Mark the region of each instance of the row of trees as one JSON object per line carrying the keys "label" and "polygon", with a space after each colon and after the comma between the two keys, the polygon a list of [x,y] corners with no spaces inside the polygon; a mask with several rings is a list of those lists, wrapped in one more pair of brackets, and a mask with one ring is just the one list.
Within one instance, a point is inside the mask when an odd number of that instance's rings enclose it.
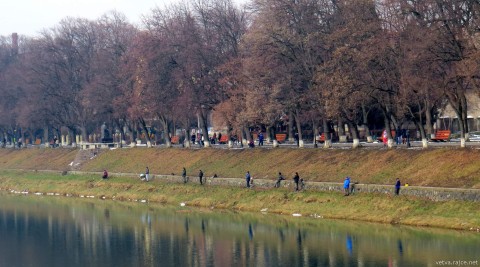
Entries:
{"label": "row of trees", "polygon": [[[34,137],[41,128],[46,138],[64,127],[71,135],[80,134],[87,140],[87,135],[98,130],[103,121],[111,123],[125,136],[125,130],[134,133],[139,129],[146,133],[149,125],[163,130],[167,146],[176,128],[192,129],[197,123],[206,134],[211,112],[215,112],[226,125],[229,132],[236,131],[248,139],[248,127],[262,127],[273,139],[276,124],[288,115],[291,130],[295,128],[302,145],[302,130],[308,124],[316,137],[321,130],[326,136],[325,148],[330,146],[331,124],[347,125],[355,148],[359,143],[359,128],[364,129],[370,141],[369,127],[382,120],[392,147],[391,130],[411,122],[417,127],[425,146],[439,110],[450,104],[459,119],[463,147],[468,134],[466,94],[480,92],[480,3],[476,0],[254,0],[240,8],[228,0],[192,0],[186,3],[155,9],[144,16],[142,28],[138,28],[129,23],[122,14],[111,12],[94,21],[80,18],[66,18],[53,28],[44,30],[38,37],[20,36],[18,44],[9,37],[0,37],[0,123],[4,133],[13,133],[17,128]],[[338,127],[340,136],[344,127]]]}

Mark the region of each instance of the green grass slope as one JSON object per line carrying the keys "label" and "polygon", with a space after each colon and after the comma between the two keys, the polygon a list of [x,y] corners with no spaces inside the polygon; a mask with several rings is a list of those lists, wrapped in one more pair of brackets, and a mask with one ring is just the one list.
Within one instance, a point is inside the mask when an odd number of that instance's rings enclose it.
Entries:
{"label": "green grass slope", "polygon": [[[105,168],[111,172],[142,173],[148,165],[152,174],[180,174],[183,166],[187,169],[188,175],[195,176],[201,168],[207,177],[216,174],[220,177],[242,177],[248,169],[255,178],[275,179],[278,172],[282,172],[288,179],[292,178],[295,172],[299,172],[300,176],[308,181],[321,181],[342,182],[345,176],[351,176],[353,180],[362,183],[393,184],[397,177],[409,185],[468,188],[480,188],[480,151],[475,149],[464,149],[452,148],[417,150],[394,149],[390,150],[380,149],[376,150],[366,149],[351,150],[339,149],[255,149],[234,150],[222,149],[138,148],[107,150],[95,158],[83,163],[80,168],[84,171],[101,171]],[[20,150],[0,149],[0,169],[21,169],[68,170],[78,151],[74,149],[24,149]]]}

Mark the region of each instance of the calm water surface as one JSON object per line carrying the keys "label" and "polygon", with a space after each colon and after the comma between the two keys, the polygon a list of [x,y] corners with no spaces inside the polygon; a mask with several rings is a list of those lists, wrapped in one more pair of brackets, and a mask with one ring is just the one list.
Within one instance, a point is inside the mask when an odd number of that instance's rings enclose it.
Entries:
{"label": "calm water surface", "polygon": [[176,266],[371,266],[442,266],[440,261],[467,261],[472,266],[480,266],[480,234],[443,230],[405,227],[274,215],[270,214],[250,214],[205,210],[187,207],[168,207],[137,203],[122,203],[92,199],[38,196],[24,196],[0,194],[0,267],[35,266]]}

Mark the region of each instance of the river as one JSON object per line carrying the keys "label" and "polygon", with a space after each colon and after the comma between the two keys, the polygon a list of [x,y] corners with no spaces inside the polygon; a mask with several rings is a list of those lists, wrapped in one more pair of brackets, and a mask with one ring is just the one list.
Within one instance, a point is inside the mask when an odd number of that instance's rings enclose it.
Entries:
{"label": "river", "polygon": [[480,266],[480,233],[376,224],[265,214],[239,213],[190,207],[176,207],[138,203],[107,201],[96,199],[70,198],[65,197],[12,195],[0,193],[0,266],[14,267],[71,266],[116,266],[200,266],[367,266],[446,266],[457,263],[466,266]]}

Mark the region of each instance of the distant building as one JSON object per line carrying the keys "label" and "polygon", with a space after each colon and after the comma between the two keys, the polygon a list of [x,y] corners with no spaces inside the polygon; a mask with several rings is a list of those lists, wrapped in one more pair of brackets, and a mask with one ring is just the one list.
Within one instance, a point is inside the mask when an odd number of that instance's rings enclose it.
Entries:
{"label": "distant building", "polygon": [[[480,97],[475,92],[470,92],[466,94],[468,112],[467,113],[468,123],[469,131],[480,131]],[[458,118],[452,107],[448,104],[445,109],[441,111],[437,120],[434,126],[435,129],[446,129],[455,132],[460,130],[458,123]]]}

